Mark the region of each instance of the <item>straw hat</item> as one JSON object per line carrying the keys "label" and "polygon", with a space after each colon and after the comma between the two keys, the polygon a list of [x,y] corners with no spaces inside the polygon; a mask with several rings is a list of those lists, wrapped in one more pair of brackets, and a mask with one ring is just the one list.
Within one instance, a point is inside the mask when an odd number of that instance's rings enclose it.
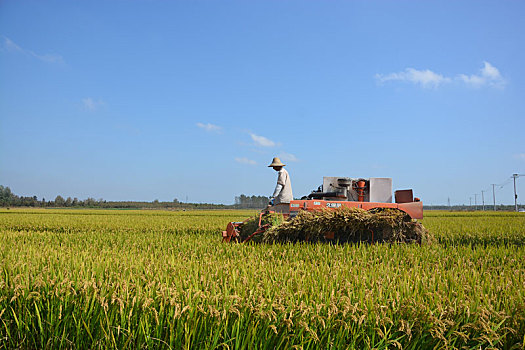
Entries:
{"label": "straw hat", "polygon": [[267,167],[275,167],[280,166],[284,166],[286,165],[282,163],[280,159],[281,158],[275,157],[274,156],[272,163]]}

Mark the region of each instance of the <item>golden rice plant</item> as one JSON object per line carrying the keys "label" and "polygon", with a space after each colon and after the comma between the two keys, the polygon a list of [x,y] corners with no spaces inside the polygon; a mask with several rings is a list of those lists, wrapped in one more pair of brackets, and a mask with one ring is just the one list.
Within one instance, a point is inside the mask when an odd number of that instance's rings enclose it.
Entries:
{"label": "golden rice plant", "polygon": [[228,221],[240,221],[254,215],[254,211],[191,211],[183,212],[84,210],[0,210],[0,348],[137,348],[144,347],[174,349],[317,348],[492,348],[521,349],[525,344],[525,216],[518,214],[483,214],[427,213],[423,223],[436,238],[434,245],[332,244],[285,244],[257,245],[221,243],[220,233]]}

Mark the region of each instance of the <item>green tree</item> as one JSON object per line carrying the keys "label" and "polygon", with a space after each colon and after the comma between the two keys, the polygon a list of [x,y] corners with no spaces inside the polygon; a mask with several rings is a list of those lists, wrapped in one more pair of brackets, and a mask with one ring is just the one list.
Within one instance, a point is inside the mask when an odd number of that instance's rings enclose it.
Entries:
{"label": "green tree", "polygon": [[5,206],[12,204],[12,203],[14,199],[14,195],[11,191],[9,187],[5,187],[1,185],[0,186],[0,205]]}
{"label": "green tree", "polygon": [[61,207],[65,206],[65,201],[63,197],[59,195],[55,198],[55,206]]}

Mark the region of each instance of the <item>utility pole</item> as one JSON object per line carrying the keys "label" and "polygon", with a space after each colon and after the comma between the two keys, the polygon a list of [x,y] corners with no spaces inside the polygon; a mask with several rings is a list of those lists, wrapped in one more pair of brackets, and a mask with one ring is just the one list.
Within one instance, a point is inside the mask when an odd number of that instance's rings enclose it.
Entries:
{"label": "utility pole", "polygon": [[478,210],[477,205],[477,194],[478,193],[474,194],[475,198],[475,210],[477,211]]}
{"label": "utility pole", "polygon": [[470,204],[469,205],[469,206],[472,211],[472,197],[469,197]]}
{"label": "utility pole", "polygon": [[519,176],[518,174],[514,174],[512,175],[514,182],[514,193],[515,205],[515,209],[516,213],[518,210],[517,201],[518,195],[517,197],[516,184],[516,180]]}
{"label": "utility pole", "polygon": [[482,210],[485,211],[484,195],[485,190],[484,192],[484,190],[481,191],[482,197]]}
{"label": "utility pole", "polygon": [[495,194],[495,185],[497,184],[492,184],[493,192],[493,197],[494,211],[496,211],[496,207]]}

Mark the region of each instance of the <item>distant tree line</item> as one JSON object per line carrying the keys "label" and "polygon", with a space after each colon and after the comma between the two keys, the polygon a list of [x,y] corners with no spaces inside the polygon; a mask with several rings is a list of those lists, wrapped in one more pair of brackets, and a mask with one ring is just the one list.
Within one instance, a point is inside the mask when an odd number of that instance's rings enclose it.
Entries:
{"label": "distant tree line", "polygon": [[36,196],[29,197],[19,196],[13,194],[9,187],[5,187],[0,184],[0,206],[28,206],[33,207],[42,205]]}
{"label": "distant tree line", "polygon": [[129,209],[229,209],[233,208],[240,209],[244,208],[255,209],[261,209],[267,206],[268,202],[268,197],[260,196],[247,196],[243,194],[239,196],[235,197],[235,204],[231,205],[207,203],[189,203],[181,202],[177,199],[170,201],[163,201],[155,200],[151,202],[141,201],[108,201],[101,199],[88,198],[82,200],[75,197],[73,198],[69,197],[65,198],[59,195],[53,200],[39,199],[35,196],[26,197],[13,194],[10,188],[0,185],[0,207],[54,207],[77,208],[106,208]]}
{"label": "distant tree line", "polygon": [[247,196],[243,194],[239,195],[241,196],[236,196],[235,199],[235,207],[238,208],[261,209],[265,208],[268,204],[269,200],[269,198],[264,196],[257,196],[253,195],[251,196]]}
{"label": "distant tree line", "polygon": [[88,198],[84,200],[79,200],[77,197],[73,198],[69,197],[66,199],[59,195],[53,200],[47,200],[43,197],[40,201],[36,196],[19,196],[13,193],[12,192],[9,187],[0,186],[0,206],[29,207],[96,207],[102,205],[107,202],[102,199],[96,200],[92,198]]}

